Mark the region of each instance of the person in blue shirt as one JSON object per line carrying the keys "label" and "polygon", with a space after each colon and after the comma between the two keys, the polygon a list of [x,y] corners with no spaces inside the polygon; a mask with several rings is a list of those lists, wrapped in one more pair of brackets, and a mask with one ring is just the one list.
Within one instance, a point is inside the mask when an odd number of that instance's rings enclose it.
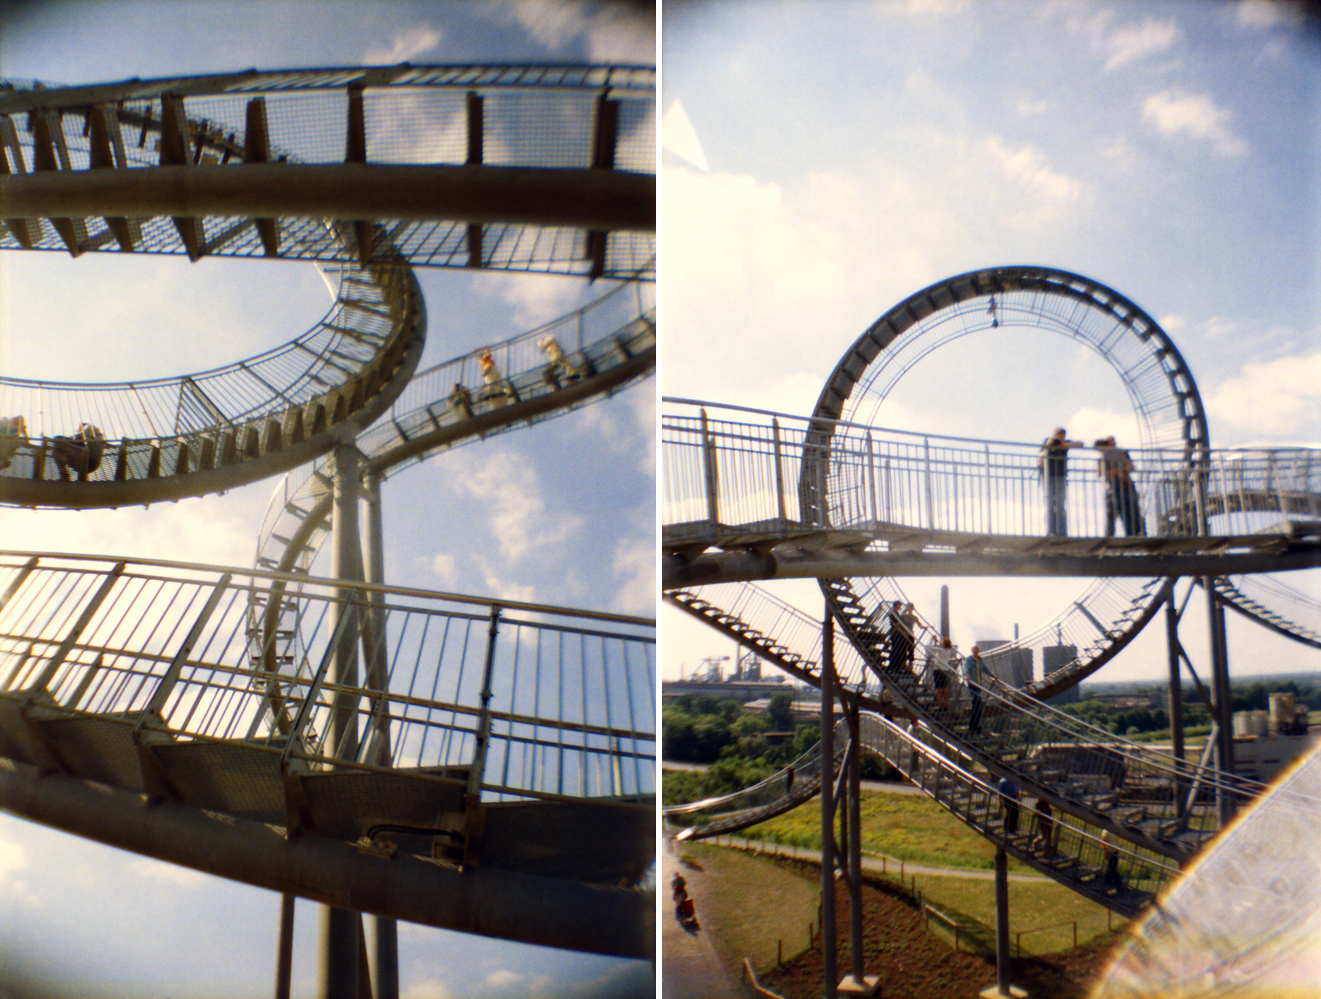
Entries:
{"label": "person in blue shirt", "polygon": [[1002,801],[1005,809],[1004,826],[1006,834],[1017,834],[1019,823],[1019,790],[1015,784],[1006,777],[1001,779],[997,787],[1003,797]]}
{"label": "person in blue shirt", "polygon": [[983,680],[983,661],[980,656],[980,649],[979,645],[973,645],[969,656],[963,662],[962,673],[970,696],[971,708],[969,716],[969,732],[974,734],[980,731],[980,723],[983,706],[979,688],[973,684],[980,685]]}

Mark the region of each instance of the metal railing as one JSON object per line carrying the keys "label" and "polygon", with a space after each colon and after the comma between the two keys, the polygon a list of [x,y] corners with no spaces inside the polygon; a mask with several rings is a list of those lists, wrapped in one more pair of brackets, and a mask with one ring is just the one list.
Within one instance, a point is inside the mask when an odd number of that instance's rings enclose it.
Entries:
{"label": "metal railing", "polygon": [[405,772],[424,778],[462,768],[471,791],[487,798],[603,799],[644,802],[654,795],[654,622],[638,618],[307,578],[294,596],[306,654],[315,665],[309,676],[274,673],[250,651],[248,607],[253,593],[288,579],[274,574],[169,563],[0,552],[0,738],[0,755],[17,755],[24,743],[21,720],[37,710],[43,719],[92,719],[125,727],[150,740],[245,745],[277,756],[283,767]]}
{"label": "metal railing", "polygon": [[[678,400],[665,400],[672,406],[688,406],[690,412],[669,412],[662,418],[663,518],[667,546],[693,545],[738,533],[757,533],[765,540],[830,529],[883,538],[903,531],[1036,538],[1047,534],[1047,499],[1035,445],[964,439],[861,426]],[[1198,452],[1129,449],[1145,533],[1158,537],[1241,536],[1274,529],[1287,531],[1288,520],[1321,518],[1321,452],[1306,447]],[[1125,532],[1121,512],[1107,503],[1107,485],[1098,470],[1098,451],[1075,448],[1064,503],[1070,535],[1098,538]]]}
{"label": "metal railing", "polygon": [[[1075,815],[1054,811],[1047,823],[1039,823],[1028,801],[1037,797],[1030,793],[1015,797],[1003,791],[987,777],[965,767],[926,742],[924,731],[916,726],[910,730],[877,715],[860,715],[860,738],[864,746],[886,759],[922,790],[984,836],[1004,847],[1006,851],[1064,884],[1129,915],[1181,872],[1178,865],[1147,848],[1103,835],[1105,830]],[[1121,884],[1123,894],[1110,894]]]}
{"label": "metal railing", "polygon": [[[263,420],[325,396],[331,389],[357,376],[426,314],[412,277],[403,268],[361,268],[345,264],[322,268],[334,290],[330,311],[312,329],[279,348],[205,372],[139,382],[92,384],[42,382],[16,378],[0,378],[0,414],[24,417],[26,435],[0,435],[0,451],[7,460],[0,476],[58,479],[50,445],[56,436],[72,437],[81,423],[93,424],[106,436],[108,447],[99,467],[88,476],[93,482],[146,476],[150,446],[164,447],[156,474],[171,475],[177,464],[177,451],[187,445],[195,463],[204,439],[216,444],[221,432],[251,425],[264,432]],[[118,468],[120,451],[129,453],[122,471]]]}
{"label": "metal railing", "polygon": [[[921,726],[906,727],[881,716],[864,712],[859,715],[861,746],[892,764],[920,789],[983,836],[1004,847],[1011,854],[1066,885],[1110,907],[1131,915],[1180,872],[1178,865],[1149,848],[1126,841],[1122,836],[1103,837],[1107,830],[1079,816],[1056,809],[1045,822],[1036,816],[1037,797],[1029,786],[1017,798],[999,789],[995,777],[967,762]],[[814,794],[823,776],[819,743],[789,766],[754,786],[721,797],[664,808],[665,817],[706,820],[695,832],[702,836],[721,834],[752,825],[796,802],[792,791],[795,786]],[[850,736],[846,719],[836,721],[835,738],[842,754]]]}

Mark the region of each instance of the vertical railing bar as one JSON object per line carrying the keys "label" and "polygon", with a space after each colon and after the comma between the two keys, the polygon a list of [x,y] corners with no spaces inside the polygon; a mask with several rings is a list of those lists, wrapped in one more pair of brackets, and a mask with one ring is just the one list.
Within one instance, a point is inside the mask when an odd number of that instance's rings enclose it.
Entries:
{"label": "vertical railing bar", "polygon": [[[342,638],[353,615],[348,613],[341,613],[330,636],[318,667],[310,682],[305,696],[293,721],[288,737],[288,741],[282,753],[282,767],[287,767],[294,745],[302,735],[315,700],[323,685],[330,664],[334,659],[338,643]],[[345,611],[352,594],[348,590],[338,602],[345,604]]]}
{"label": "vertical railing bar", "polygon": [[45,691],[72,649],[91,622],[124,573],[126,566],[126,562],[120,561],[115,564],[61,643],[41,674],[34,680],[29,699]]}
{"label": "vertical railing bar", "polygon": [[231,581],[233,574],[225,573],[213,588],[205,604],[162,677],[134,729],[135,735],[140,733],[149,717],[162,717],[165,705],[179,680],[188,656],[192,652]]}

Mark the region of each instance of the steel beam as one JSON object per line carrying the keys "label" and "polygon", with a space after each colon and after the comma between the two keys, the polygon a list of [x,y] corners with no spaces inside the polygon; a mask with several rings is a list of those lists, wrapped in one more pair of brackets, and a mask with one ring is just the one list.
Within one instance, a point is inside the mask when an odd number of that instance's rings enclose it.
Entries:
{"label": "steel beam", "polygon": [[170,165],[126,170],[45,171],[31,174],[0,176],[0,219],[102,216],[197,218],[208,216],[422,221],[440,219],[478,223],[507,223],[648,232],[655,231],[656,178],[652,175],[606,170],[472,166],[424,166],[420,165],[251,163],[223,166]]}
{"label": "steel beam", "polygon": [[655,894],[484,868],[459,870],[406,856],[382,857],[359,852],[351,844],[308,833],[289,840],[263,823],[215,815],[170,801],[148,804],[146,797],[59,774],[41,775],[34,766],[0,762],[0,808],[36,822],[112,846],[229,879],[348,910],[368,912],[435,927],[537,945],[643,960],[655,959]]}
{"label": "steel beam", "polygon": [[671,589],[720,583],[793,578],[835,578],[877,576],[940,576],[995,577],[1014,576],[1094,578],[1100,576],[1138,577],[1241,574],[1289,571],[1321,567],[1321,544],[1297,542],[1290,551],[1251,551],[1169,555],[1128,553],[1121,555],[925,552],[767,552],[754,550],[704,553],[688,559],[675,555],[663,556],[661,589]]}

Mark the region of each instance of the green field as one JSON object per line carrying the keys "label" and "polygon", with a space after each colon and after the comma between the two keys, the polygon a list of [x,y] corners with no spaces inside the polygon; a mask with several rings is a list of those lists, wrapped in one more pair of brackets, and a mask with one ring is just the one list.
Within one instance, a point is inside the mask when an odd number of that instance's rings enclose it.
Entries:
{"label": "green field", "polygon": [[[924,795],[864,790],[861,799],[862,850],[928,866],[989,870],[994,867],[995,847],[943,807]],[[814,799],[785,814],[751,827],[739,834],[747,839],[820,850],[820,802]],[[1029,871],[1027,867],[1010,859],[1010,871]]]}
{"label": "green field", "polygon": [[725,966],[735,973],[744,956],[749,958],[758,974],[775,965],[782,945],[786,962],[809,947],[809,925],[816,925],[819,899],[819,880],[806,879],[768,860],[737,851],[699,843],[683,845],[681,859],[696,862],[710,876],[711,892],[703,901],[700,917],[704,925],[713,930]]}
{"label": "green field", "polygon": [[[809,946],[808,924],[817,925],[820,875],[800,876],[768,859],[706,844],[685,844],[683,854],[700,864],[718,886],[704,902],[704,922],[713,927],[723,959],[733,969],[747,955],[759,974],[775,964],[780,946],[786,961]],[[1042,955],[1072,948],[1075,938],[1080,945],[1123,929],[1125,921],[1050,880],[1009,883],[1011,954]],[[993,956],[995,947],[995,910],[992,880],[918,874],[915,887],[925,902],[959,924],[959,950]],[[954,947],[954,931],[935,915],[929,921],[932,934]],[[914,883],[911,875],[903,883],[910,888]]]}

